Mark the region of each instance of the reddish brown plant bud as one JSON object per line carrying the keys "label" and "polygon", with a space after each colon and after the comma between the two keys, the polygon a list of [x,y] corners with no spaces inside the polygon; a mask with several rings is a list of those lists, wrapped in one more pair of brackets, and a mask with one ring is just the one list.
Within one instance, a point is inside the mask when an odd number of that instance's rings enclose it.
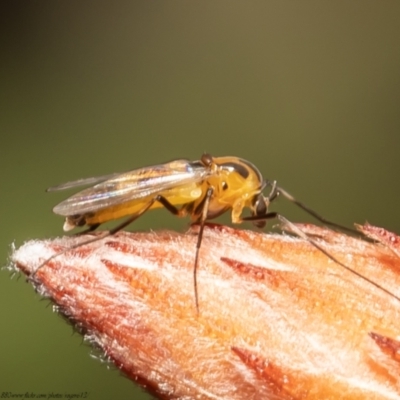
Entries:
{"label": "reddish brown plant bud", "polygon": [[[55,258],[37,271],[34,282],[41,293],[51,298],[65,315],[84,332],[88,338],[102,348],[107,356],[129,377],[147,388],[161,399],[360,399],[400,399],[400,301],[342,267],[306,241],[283,235],[270,235],[218,226],[207,226],[204,232],[198,272],[199,314],[196,310],[193,287],[193,266],[197,234],[196,228],[184,235],[173,232],[141,233],[123,233],[77,248]],[[379,243],[372,243],[313,226],[297,225],[337,260],[400,297],[400,278],[399,237],[386,231],[366,225],[361,230]],[[29,275],[48,257],[80,241],[87,240],[87,236],[25,243],[12,257],[18,269]]]}

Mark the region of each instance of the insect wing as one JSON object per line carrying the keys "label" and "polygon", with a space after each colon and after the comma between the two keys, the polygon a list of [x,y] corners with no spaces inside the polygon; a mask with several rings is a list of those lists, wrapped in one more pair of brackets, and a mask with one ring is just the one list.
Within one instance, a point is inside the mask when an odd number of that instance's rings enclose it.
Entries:
{"label": "insect wing", "polygon": [[108,207],[117,205],[137,199],[140,199],[166,191],[183,185],[202,181],[211,172],[199,162],[191,162],[187,160],[176,160],[171,162],[154,166],[147,167],[121,174],[111,179],[84,190],[74,195],[57,205],[53,210],[57,214],[64,216],[68,216],[94,212]]}
{"label": "insect wing", "polygon": [[46,191],[49,192],[66,190],[71,188],[88,185],[92,185],[112,179],[122,174],[120,173],[112,173],[114,174],[110,174],[102,176],[86,178],[68,182],[55,186],[47,188]]}

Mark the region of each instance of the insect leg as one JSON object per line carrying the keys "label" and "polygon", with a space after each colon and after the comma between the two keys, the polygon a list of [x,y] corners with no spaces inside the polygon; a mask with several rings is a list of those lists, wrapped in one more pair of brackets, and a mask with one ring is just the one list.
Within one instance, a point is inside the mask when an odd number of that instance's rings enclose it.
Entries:
{"label": "insect leg", "polygon": [[[122,229],[131,223],[149,209],[156,200],[157,199],[152,199],[145,207],[136,214],[134,216],[130,217],[122,223],[116,227],[109,231],[103,232],[103,234],[76,244],[71,246],[64,250],[60,252],[53,255],[40,264],[32,274],[30,278],[31,280],[35,280],[34,279],[39,269],[40,269],[50,261],[57,257],[62,255],[66,253],[71,250],[75,249],[81,246],[86,245],[105,238],[114,234]],[[90,227],[88,231],[87,229],[85,232],[90,231]]]}
{"label": "insect leg", "polygon": [[185,208],[183,207],[179,209],[168,201],[166,198],[160,195],[156,198],[159,203],[160,203],[172,214],[179,217],[184,216],[188,213],[187,212]]}
{"label": "insect leg", "polygon": [[97,229],[100,225],[100,223],[96,224],[91,225],[89,228],[88,228],[75,234],[74,236],[78,236],[86,234],[92,232]]}
{"label": "insect leg", "polygon": [[[113,235],[121,230],[133,222],[143,214],[157,201],[159,202],[169,211],[174,214],[177,215],[181,214],[180,210],[178,209],[170,203],[163,196],[158,195],[152,199],[138,212],[134,215],[128,218],[120,224],[114,228],[110,230],[105,232],[101,235],[76,244],[71,246],[64,250],[58,253],[53,255],[39,265],[36,269],[32,274],[30,279],[34,279],[37,272],[41,268],[46,264],[53,259],[81,246],[86,245]],[[101,224],[97,224],[80,233],[87,233],[97,228]]]}
{"label": "insect leg", "polygon": [[309,214],[324,224],[337,228],[340,230],[349,232],[358,236],[361,236],[360,232],[354,229],[346,227],[328,220],[323,217],[299,201],[281,187],[276,187],[277,195],[281,194],[288,200],[292,202]]}
{"label": "insect leg", "polygon": [[269,212],[263,215],[256,215],[245,217],[241,217],[240,222],[245,221],[262,221],[264,220],[278,218],[278,214],[279,215],[277,212]]}
{"label": "insect leg", "polygon": [[197,313],[199,313],[198,291],[197,284],[197,272],[199,256],[199,253],[202,241],[204,228],[208,212],[209,206],[210,201],[214,191],[214,190],[211,186],[207,191],[205,196],[202,201],[199,205],[202,209],[199,221],[200,223],[200,228],[197,241],[195,259],[193,273],[194,288],[195,298],[195,302]]}
{"label": "insect leg", "polygon": [[108,234],[104,237],[113,235],[132,223],[143,214],[156,202],[160,203],[170,212],[175,215],[182,216],[183,212],[172,204],[164,197],[160,195],[157,195],[151,200],[149,202],[145,207],[136,214],[129,218],[119,225],[108,232]]}

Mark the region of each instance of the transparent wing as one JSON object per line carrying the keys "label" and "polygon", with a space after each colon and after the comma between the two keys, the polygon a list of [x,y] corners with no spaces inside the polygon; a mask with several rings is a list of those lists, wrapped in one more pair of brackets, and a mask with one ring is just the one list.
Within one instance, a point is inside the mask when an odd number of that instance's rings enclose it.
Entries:
{"label": "transparent wing", "polygon": [[112,178],[116,177],[122,173],[115,173],[111,174],[102,176],[86,178],[68,182],[55,186],[47,188],[46,192],[60,191],[76,187],[88,185],[93,185],[97,183],[112,179]]}
{"label": "transparent wing", "polygon": [[121,174],[82,191],[70,197],[59,204],[53,210],[55,213],[63,216],[68,216],[94,212],[108,207],[117,205],[137,199],[141,199],[155,194],[159,194],[170,189],[183,185],[202,181],[211,172],[199,162],[191,162],[187,160],[176,160],[171,162],[154,166],[147,167]]}

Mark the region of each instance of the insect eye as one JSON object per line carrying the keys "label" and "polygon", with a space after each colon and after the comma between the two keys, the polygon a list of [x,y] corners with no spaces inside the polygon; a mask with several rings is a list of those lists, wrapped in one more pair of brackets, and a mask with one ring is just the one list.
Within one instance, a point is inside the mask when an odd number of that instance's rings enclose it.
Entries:
{"label": "insect eye", "polygon": [[222,183],[222,188],[224,191],[228,189],[228,185],[224,180]]}

